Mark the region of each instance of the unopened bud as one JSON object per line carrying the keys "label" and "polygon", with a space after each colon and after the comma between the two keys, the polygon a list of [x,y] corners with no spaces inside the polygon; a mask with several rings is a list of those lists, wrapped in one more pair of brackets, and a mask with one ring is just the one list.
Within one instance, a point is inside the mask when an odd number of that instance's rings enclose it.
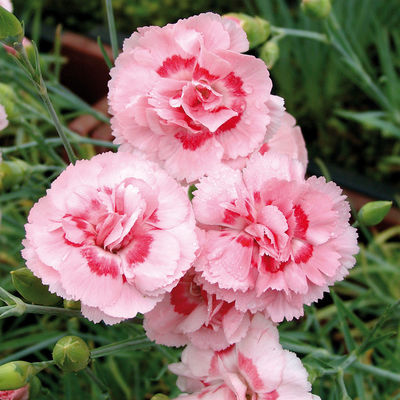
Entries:
{"label": "unopened bud", "polygon": [[43,284],[40,279],[33,275],[33,273],[27,268],[20,268],[20,269],[12,271],[11,272],[12,281],[15,288],[25,299],[32,303],[37,304],[48,306],[54,305],[61,301],[61,298],[56,295],[49,292],[48,286]]}
{"label": "unopened bud", "polygon": [[80,338],[76,336],[65,336],[58,341],[55,346],[53,350],[53,359],[58,366],[65,372],[75,372],[79,371],[83,369],[87,366],[89,362],[90,352],[88,347],[86,343]]}
{"label": "unopened bud", "polygon": [[271,69],[279,58],[279,48],[278,44],[275,40],[271,40],[267,42],[261,47],[259,54],[259,57],[263,60],[269,69]]}
{"label": "unopened bud", "polygon": [[2,83],[0,83],[0,103],[4,108],[8,118],[13,118],[16,114],[16,108],[15,104],[17,99],[14,91],[12,87],[6,84]]}
{"label": "unopened bud", "polygon": [[11,161],[5,161],[0,159],[0,192],[7,190],[11,188],[15,185],[21,183],[29,174],[31,170],[30,165],[23,161],[19,159],[15,159]]}
{"label": "unopened bud", "polygon": [[246,33],[249,43],[250,49],[255,47],[265,42],[270,34],[270,24],[268,21],[257,16],[253,17],[243,13],[229,13],[224,15],[224,17],[232,20],[238,24]]}
{"label": "unopened bud", "polygon": [[330,14],[331,8],[331,0],[302,0],[301,7],[304,13],[308,16],[312,18],[321,19],[325,18]]}
{"label": "unopened bud", "polygon": [[0,366],[0,390],[13,390],[21,388],[29,383],[30,381],[39,370],[36,369],[34,365],[28,362],[22,361],[14,361]]}
{"label": "unopened bud", "polygon": [[391,201],[374,201],[366,204],[361,208],[358,214],[358,218],[363,225],[371,226],[376,225],[383,221],[385,217],[390,210],[392,203]]}
{"label": "unopened bud", "polygon": [[169,400],[169,397],[163,394],[158,394],[154,395],[151,399],[152,400]]}

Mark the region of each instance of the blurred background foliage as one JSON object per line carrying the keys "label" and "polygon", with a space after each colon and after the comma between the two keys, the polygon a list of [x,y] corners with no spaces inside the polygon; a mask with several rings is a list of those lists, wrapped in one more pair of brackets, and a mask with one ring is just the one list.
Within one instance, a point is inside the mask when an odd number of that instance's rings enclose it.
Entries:
{"label": "blurred background foliage", "polygon": [[[351,57],[346,59],[334,46],[288,35],[279,39],[280,57],[271,71],[275,92],[285,98],[288,111],[295,115],[304,132],[311,159],[319,158],[386,183],[400,192],[400,14],[398,0],[335,0],[333,6],[336,21],[342,28],[335,37]],[[400,228],[395,226],[385,230],[360,231],[361,248],[357,264],[345,281],[337,283],[331,293],[313,307],[307,307],[304,319],[281,324],[282,344],[302,357],[311,377],[315,379],[313,392],[325,400],[400,400],[400,313],[398,302],[400,295]],[[11,104],[10,125],[1,135],[2,157],[7,162],[22,161],[7,182],[0,176],[0,204],[2,216],[0,228],[0,287],[14,291],[9,272],[23,266],[20,252],[28,210],[66,165],[59,140],[38,96],[27,79],[5,51],[0,49],[0,81],[13,89],[11,94],[0,91],[0,98],[7,98]],[[89,369],[75,374],[61,374],[54,366],[39,375],[43,385],[39,400],[60,399],[71,400],[84,399],[147,400],[158,391],[176,397],[175,377],[167,371],[167,364],[177,360],[181,351],[143,342],[104,358],[96,358]],[[110,328],[101,324],[95,325],[84,319],[27,314],[19,318],[0,319],[0,365],[12,360],[42,361],[51,358],[51,348],[65,334],[80,335],[92,348],[126,340],[139,340],[144,336],[139,319]],[[329,34],[333,22],[311,20],[300,12],[298,1],[270,0],[226,1],[199,0],[195,2],[171,0],[113,0],[118,31],[129,35],[138,25],[162,24],[203,11],[210,10],[220,12],[241,11],[262,16],[276,26]],[[99,0],[29,0],[14,0],[16,14],[25,20],[32,37],[38,39],[45,27],[62,23],[64,28],[96,36],[104,22],[104,12]],[[59,38],[55,37],[49,53],[41,55],[43,73],[65,131],[80,157],[91,157],[100,141],[81,137],[68,129],[68,123],[79,115],[88,113],[102,121],[108,120],[61,85],[59,79],[63,59],[58,52]],[[361,80],[351,61],[364,71],[379,92]]]}

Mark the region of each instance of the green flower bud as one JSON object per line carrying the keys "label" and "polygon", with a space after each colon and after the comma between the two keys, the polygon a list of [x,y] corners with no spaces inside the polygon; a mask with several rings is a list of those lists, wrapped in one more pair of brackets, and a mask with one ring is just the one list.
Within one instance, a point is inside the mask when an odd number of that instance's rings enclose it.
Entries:
{"label": "green flower bud", "polygon": [[22,182],[26,176],[28,176],[31,170],[30,165],[23,161],[18,159],[15,159],[11,161],[2,161],[0,157],[0,192],[12,188],[13,186]]}
{"label": "green flower bud", "polygon": [[41,382],[37,376],[35,376],[30,380],[29,389],[29,399],[32,400],[40,394],[41,388],[42,387]]}
{"label": "green flower bud", "polygon": [[392,203],[391,201],[374,201],[366,204],[359,210],[358,217],[359,221],[365,225],[370,226],[376,225],[383,221],[383,220],[390,210]]}
{"label": "green flower bud", "polygon": [[76,336],[65,336],[58,341],[55,346],[53,350],[53,359],[58,366],[65,372],[75,372],[79,371],[83,369],[87,366],[89,362],[90,352],[88,347],[86,343],[80,338]]}
{"label": "green flower bud", "polygon": [[163,394],[158,394],[154,395],[151,399],[152,400],[169,400],[169,397]]}
{"label": "green flower bud", "polygon": [[279,48],[278,44],[275,40],[271,40],[267,42],[261,47],[259,54],[259,57],[263,60],[269,69],[271,69],[279,58]]}
{"label": "green flower bud", "polygon": [[7,116],[9,119],[15,117],[17,113],[15,104],[17,99],[16,100],[16,95],[12,87],[6,84],[2,83],[0,83],[0,104],[4,106]]}
{"label": "green flower bud", "polygon": [[33,303],[47,306],[51,306],[56,304],[61,301],[61,298],[56,295],[49,292],[47,285],[43,285],[40,279],[33,275],[33,273],[27,268],[20,268],[20,269],[12,271],[11,272],[12,281],[15,288],[26,300]]}
{"label": "green flower bud", "polygon": [[11,45],[11,46],[15,43],[22,43],[23,38],[24,34],[22,26],[20,22],[13,14],[9,12],[4,8],[0,6],[0,41],[7,45]]}
{"label": "green flower bud", "polygon": [[32,378],[39,372],[41,368],[37,369],[34,365],[28,362],[22,361],[13,361],[0,366],[0,390],[13,390],[18,389],[24,386],[29,383]]}
{"label": "green flower bud", "polygon": [[301,8],[306,15],[312,18],[321,19],[325,18],[330,14],[331,8],[331,0],[302,0],[301,7]]}
{"label": "green flower bud", "polygon": [[223,16],[232,20],[242,27],[242,29],[246,32],[250,47],[250,49],[255,47],[265,42],[270,34],[270,24],[268,21],[257,16],[253,17],[243,13],[229,13]]}
{"label": "green flower bud", "polygon": [[81,305],[80,301],[66,300],[65,299],[63,303],[64,307],[64,308],[74,310],[79,310],[81,309]]}

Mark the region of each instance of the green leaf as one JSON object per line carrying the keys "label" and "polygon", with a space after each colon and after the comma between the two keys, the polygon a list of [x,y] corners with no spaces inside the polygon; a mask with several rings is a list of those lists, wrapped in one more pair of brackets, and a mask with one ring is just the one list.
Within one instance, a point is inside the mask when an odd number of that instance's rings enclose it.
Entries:
{"label": "green leaf", "polygon": [[350,329],[348,325],[346,320],[346,316],[347,312],[346,307],[340,298],[331,290],[331,295],[337,308],[337,312],[344,338],[347,348],[349,352],[354,350],[356,346],[350,331]]}
{"label": "green leaf", "polygon": [[360,123],[367,128],[377,129],[381,131],[384,136],[400,138],[400,127],[385,118],[388,118],[388,114],[385,112],[377,111],[357,112],[353,112],[342,110],[337,110],[335,114],[343,118],[351,120]]}
{"label": "green leaf", "polygon": [[21,43],[24,36],[24,31],[22,26],[20,22],[13,14],[9,12],[4,8],[0,6],[0,41],[1,41],[8,45],[12,45],[13,43],[17,42]]}

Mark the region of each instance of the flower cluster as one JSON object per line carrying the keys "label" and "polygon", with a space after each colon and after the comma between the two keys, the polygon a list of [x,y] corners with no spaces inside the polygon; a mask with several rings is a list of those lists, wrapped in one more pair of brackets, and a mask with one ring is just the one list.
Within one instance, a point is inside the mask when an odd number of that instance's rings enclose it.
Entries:
{"label": "flower cluster", "polygon": [[[53,183],[47,194],[32,208],[26,228],[23,255],[29,268],[54,292],[67,299],[81,301],[83,315],[95,322],[117,323],[143,312],[146,334],[158,343],[170,346],[188,345],[182,355],[182,363],[172,365],[170,369],[179,376],[178,385],[185,393],[181,399],[305,399],[314,399],[304,367],[294,354],[281,348],[275,323],[303,316],[303,306],[320,299],[334,282],[343,279],[355,262],[354,255],[357,251],[356,230],[349,225],[349,207],[339,187],[321,178],[305,178],[307,155],[301,131],[293,117],[284,111],[283,99],[271,94],[272,83],[264,62],[243,53],[249,48],[245,32],[231,20],[208,12],[167,26],[142,28],[125,41],[123,50],[111,72],[109,100],[113,132],[120,147],[118,153],[105,153],[69,166]],[[187,194],[187,183],[196,185],[192,204]]]}

